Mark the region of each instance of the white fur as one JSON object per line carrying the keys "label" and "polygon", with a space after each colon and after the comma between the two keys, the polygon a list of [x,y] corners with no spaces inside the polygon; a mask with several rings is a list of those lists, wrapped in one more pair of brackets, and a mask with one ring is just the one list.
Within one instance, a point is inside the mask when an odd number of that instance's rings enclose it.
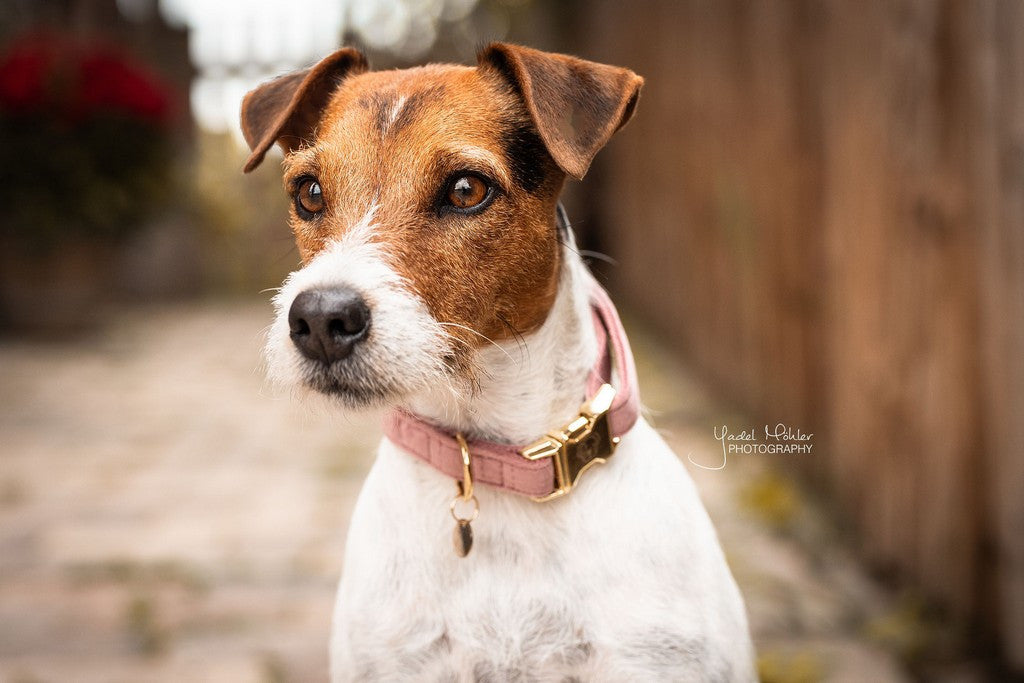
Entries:
{"label": "white fur", "polygon": [[276,318],[270,329],[265,352],[270,379],[281,385],[303,389],[317,365],[302,356],[291,342],[289,336],[288,312],[292,302],[299,293],[311,288],[344,285],[361,293],[371,311],[370,333],[345,365],[350,381],[378,389],[365,400],[353,400],[341,394],[338,398],[356,407],[407,395],[428,385],[448,382],[448,371],[443,357],[448,353],[450,336],[433,318],[422,301],[410,292],[406,282],[387,264],[379,244],[372,242],[374,205],[358,223],[347,230],[342,238],[332,243],[305,267],[291,274],[274,299]]}
{"label": "white fur", "polygon": [[[544,504],[482,486],[476,489],[481,511],[473,526],[475,544],[468,558],[457,558],[452,546],[453,521],[447,508],[457,489],[450,479],[384,440],[354,509],[336,607],[331,648],[332,682],[374,680],[397,681],[750,681],[756,679],[744,605],[690,477],[660,436],[643,419],[626,435],[610,463],[591,470],[569,497]],[[567,248],[557,296],[547,322],[521,344],[485,345],[478,355],[484,376],[475,395],[449,391],[436,363],[443,340],[424,319],[425,309],[400,283],[365,238],[347,240],[291,277],[277,300],[284,316],[291,298],[304,287],[344,281],[385,286],[372,311],[375,331],[405,345],[394,361],[412,367],[418,387],[407,396],[408,407],[451,428],[517,443],[527,442],[567,420],[577,411],[585,378],[596,357],[596,343],[587,302],[588,275],[574,252]],[[269,357],[277,375],[293,373],[293,352],[280,318],[274,327]],[[381,331],[381,314],[394,329]]]}
{"label": "white fur", "polygon": [[394,124],[405,105],[407,100],[407,96],[402,95],[391,105],[382,133],[386,134],[392,125]]}

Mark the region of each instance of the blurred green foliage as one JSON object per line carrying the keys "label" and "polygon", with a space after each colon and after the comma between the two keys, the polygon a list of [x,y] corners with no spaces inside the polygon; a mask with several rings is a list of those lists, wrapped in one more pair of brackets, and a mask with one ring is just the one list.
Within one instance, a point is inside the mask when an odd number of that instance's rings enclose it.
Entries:
{"label": "blurred green foliage", "polygon": [[20,246],[37,250],[48,250],[62,243],[80,238],[95,240],[115,240],[128,235],[171,196],[171,161],[169,145],[163,134],[148,123],[116,115],[107,115],[70,127],[59,121],[21,115],[0,116],[0,135],[5,143],[0,148],[0,166],[8,170],[10,177],[0,185],[0,206],[4,207],[3,235]]}

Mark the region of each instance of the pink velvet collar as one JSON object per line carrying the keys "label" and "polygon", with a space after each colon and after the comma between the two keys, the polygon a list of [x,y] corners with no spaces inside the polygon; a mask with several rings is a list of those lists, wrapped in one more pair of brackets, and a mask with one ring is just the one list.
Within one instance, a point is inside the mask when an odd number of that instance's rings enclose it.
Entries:
{"label": "pink velvet collar", "polygon": [[[603,383],[610,383],[613,366],[618,376],[617,391],[607,415],[612,437],[620,437],[629,431],[638,419],[639,403],[634,362],[627,338],[616,310],[607,293],[597,282],[593,280],[590,299],[598,343],[598,361],[588,376],[585,398],[592,398]],[[468,444],[472,462],[473,481],[514,493],[537,498],[548,496],[557,488],[555,469],[552,459],[529,460],[520,453],[529,444],[515,445],[472,439]],[[401,409],[395,409],[385,416],[384,429],[386,437],[399,447],[456,480],[463,478],[463,461],[461,447],[454,434]],[[552,420],[553,429],[559,420],[571,416],[555,416]]]}

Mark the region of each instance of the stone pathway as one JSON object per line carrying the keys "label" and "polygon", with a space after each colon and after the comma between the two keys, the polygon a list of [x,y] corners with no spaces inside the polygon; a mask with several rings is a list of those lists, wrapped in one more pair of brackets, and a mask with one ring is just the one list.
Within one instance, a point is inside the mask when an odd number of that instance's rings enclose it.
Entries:
{"label": "stone pathway", "polygon": [[[299,405],[266,389],[259,366],[261,331],[271,318],[268,304],[221,302],[123,313],[102,335],[72,344],[0,342],[0,681],[101,683],[166,681],[283,682],[325,681],[329,619],[348,517],[380,432],[376,414],[342,418],[325,409]],[[691,467],[744,592],[766,681],[907,681],[878,636],[894,611],[840,544],[815,508],[763,457],[734,457],[720,472]],[[633,328],[645,401],[679,453],[698,462],[714,462],[717,453],[711,425],[746,423],[715,405],[679,364],[649,338]]]}

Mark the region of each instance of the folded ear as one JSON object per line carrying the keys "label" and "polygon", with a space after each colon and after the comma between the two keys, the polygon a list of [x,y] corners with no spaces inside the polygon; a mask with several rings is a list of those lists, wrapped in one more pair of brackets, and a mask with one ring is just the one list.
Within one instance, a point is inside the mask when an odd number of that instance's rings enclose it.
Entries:
{"label": "folded ear", "polygon": [[241,112],[241,125],[244,136],[252,152],[244,167],[246,174],[256,168],[262,161],[266,153],[275,142],[280,142],[286,152],[296,148],[301,142],[310,138],[333,92],[347,75],[368,70],[368,64],[363,54],[352,48],[343,48],[328,56],[309,69],[284,75],[249,92],[243,100]]}
{"label": "folded ear", "polygon": [[584,176],[596,154],[631,117],[644,80],[630,70],[592,62],[565,55],[544,52],[512,44],[492,43],[478,54],[478,65],[496,69],[517,88],[549,153],[561,169],[578,180]]}

